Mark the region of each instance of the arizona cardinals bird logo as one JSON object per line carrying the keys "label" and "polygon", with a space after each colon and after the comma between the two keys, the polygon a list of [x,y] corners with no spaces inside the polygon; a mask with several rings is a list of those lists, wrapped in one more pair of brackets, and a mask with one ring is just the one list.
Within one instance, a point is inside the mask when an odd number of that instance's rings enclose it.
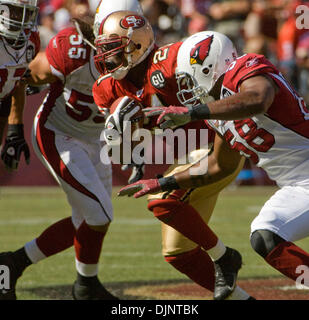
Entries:
{"label": "arizona cardinals bird logo", "polygon": [[213,41],[213,36],[211,36],[203,40],[196,44],[194,48],[191,49],[190,56],[190,63],[191,65],[195,64],[199,64],[202,65],[204,61],[207,57],[209,54],[210,48]]}

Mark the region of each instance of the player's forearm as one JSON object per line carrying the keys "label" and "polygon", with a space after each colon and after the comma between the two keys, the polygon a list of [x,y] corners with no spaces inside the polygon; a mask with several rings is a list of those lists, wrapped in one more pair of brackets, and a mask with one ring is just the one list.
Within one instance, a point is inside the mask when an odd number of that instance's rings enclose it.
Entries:
{"label": "player's forearm", "polygon": [[8,124],[22,124],[23,122],[23,113],[25,102],[25,84],[21,82],[17,88],[16,88],[14,93],[12,97],[12,102],[10,114],[8,118]]}
{"label": "player's forearm", "polygon": [[27,84],[31,85],[32,86],[41,86],[52,83],[60,79],[50,73],[45,73],[41,72],[41,73],[34,74],[36,73],[31,73],[29,77],[26,80]]}
{"label": "player's forearm", "polygon": [[202,160],[193,166],[182,172],[177,173],[172,176],[166,177],[159,179],[159,182],[163,191],[169,191],[177,189],[183,189],[196,188],[215,183],[221,180],[226,177],[234,171],[228,169],[226,170],[220,167],[216,161],[210,157],[207,157]]}
{"label": "player's forearm", "polygon": [[6,127],[7,121],[7,117],[0,117],[0,144],[1,146],[3,136],[4,128]]}
{"label": "player's forearm", "polygon": [[174,176],[176,182],[180,189],[196,188],[215,183],[221,180],[233,172],[233,170],[229,170],[232,168],[224,168],[220,166],[216,159],[211,156],[203,159],[199,162],[193,166],[182,172],[176,173]]}
{"label": "player's forearm", "polygon": [[25,79],[29,85],[34,86],[39,86],[48,84],[59,80],[59,78],[54,75],[51,70],[51,67],[48,60],[46,55],[45,52],[40,52],[34,60],[30,63],[29,68],[30,71],[27,78]]}
{"label": "player's forearm", "polygon": [[248,92],[241,92],[231,96],[224,99],[211,102],[206,105],[195,106],[191,112],[191,118],[194,120],[208,119],[225,120],[234,120],[245,119],[261,113],[265,113],[265,103],[263,98],[257,93],[253,91]]}

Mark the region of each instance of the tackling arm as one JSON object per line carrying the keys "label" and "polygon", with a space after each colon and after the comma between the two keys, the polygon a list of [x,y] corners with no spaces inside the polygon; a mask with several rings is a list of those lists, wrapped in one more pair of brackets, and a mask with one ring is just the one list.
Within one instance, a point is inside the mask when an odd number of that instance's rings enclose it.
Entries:
{"label": "tackling arm", "polygon": [[211,102],[207,105],[209,110],[209,119],[226,120],[236,120],[249,118],[257,114],[264,113],[266,112],[273,102],[277,89],[276,85],[271,79],[266,76],[256,76],[246,80],[241,83],[239,93],[218,101]]}
{"label": "tackling arm", "polygon": [[118,195],[121,196],[127,195],[129,196],[134,195],[135,199],[144,195],[154,193],[161,191],[171,191],[177,189],[197,188],[217,182],[233,173],[236,169],[241,161],[242,157],[239,153],[231,149],[226,141],[217,134],[215,140],[213,153],[208,157],[203,158],[201,161],[184,171],[174,175],[157,179],[141,180],[125,187],[120,190]]}
{"label": "tackling arm", "polygon": [[199,162],[193,166],[182,172],[176,173],[174,176],[176,182],[180,189],[196,188],[211,184],[219,181],[231,174],[236,170],[242,157],[238,152],[231,149],[228,144],[221,136],[217,134],[215,138],[214,145],[214,149],[210,156],[204,158]]}
{"label": "tackling arm", "polygon": [[25,102],[25,92],[26,84],[22,81],[20,81],[17,87],[16,87],[12,96],[12,101],[10,114],[8,118],[8,123],[9,125],[22,124],[23,122],[23,113]]}
{"label": "tackling arm", "polygon": [[236,120],[249,118],[254,115],[267,112],[273,101],[278,89],[273,80],[263,75],[259,75],[246,79],[241,83],[239,92],[224,99],[211,102],[207,104],[201,104],[191,107],[179,107],[171,106],[167,108],[152,108],[145,109],[147,117],[159,116],[157,122],[160,127],[164,129],[168,127],[175,127],[186,124],[191,121],[206,119],[227,120]]}
{"label": "tackling arm", "polygon": [[48,60],[45,52],[39,52],[35,59],[30,63],[29,67],[30,71],[30,75],[26,79],[27,84],[34,86],[38,86],[55,82],[56,81],[60,79],[54,75],[51,70],[50,64]]}

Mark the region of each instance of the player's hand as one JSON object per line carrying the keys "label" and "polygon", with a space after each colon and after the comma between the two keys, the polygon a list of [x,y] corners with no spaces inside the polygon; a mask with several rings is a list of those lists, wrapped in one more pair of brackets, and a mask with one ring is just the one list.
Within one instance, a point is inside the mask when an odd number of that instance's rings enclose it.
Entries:
{"label": "player's hand", "polygon": [[143,164],[138,165],[136,164],[126,164],[128,165],[123,165],[121,168],[122,171],[126,171],[127,170],[132,169],[131,175],[130,176],[128,180],[128,184],[130,184],[134,183],[143,178],[145,170],[145,165]]}
{"label": "player's hand", "polygon": [[7,136],[4,144],[1,151],[1,158],[4,163],[6,168],[10,171],[17,170],[20,159],[23,152],[27,164],[31,163],[30,162],[30,152],[27,143],[24,138],[23,128],[23,124],[18,124],[14,125],[8,125]]}
{"label": "player's hand", "polygon": [[119,190],[118,196],[130,196],[134,195],[135,199],[143,196],[147,194],[155,193],[161,191],[161,186],[158,180],[159,179],[151,179],[147,180],[140,180],[132,184],[128,185]]}
{"label": "player's hand", "polygon": [[155,107],[147,108],[143,109],[143,112],[145,112],[145,116],[149,118],[151,117],[158,116],[157,122],[157,126],[158,124],[162,130],[163,129],[169,128],[174,129],[180,126],[182,126],[192,121],[189,108],[184,106],[171,106],[167,107]]}

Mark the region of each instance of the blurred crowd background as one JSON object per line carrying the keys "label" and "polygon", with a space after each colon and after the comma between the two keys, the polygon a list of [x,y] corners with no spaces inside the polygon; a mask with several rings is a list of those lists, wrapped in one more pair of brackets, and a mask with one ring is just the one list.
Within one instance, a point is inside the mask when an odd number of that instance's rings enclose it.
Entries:
{"label": "blurred crowd background", "polygon": [[[194,33],[205,30],[212,30],[224,33],[232,39],[236,46],[240,55],[244,53],[256,53],[263,54],[274,63],[305,99],[309,106],[309,85],[308,81],[309,67],[309,10],[300,19],[303,23],[303,28],[298,28],[296,21],[302,12],[296,9],[300,6],[309,6],[309,1],[289,0],[169,0],[139,0],[144,12],[154,28],[156,35],[157,43],[161,45],[178,41]],[[40,32],[42,44],[42,50],[44,50],[50,38],[62,29],[71,25],[71,18],[78,17],[91,23],[100,0],[40,0]]]}

